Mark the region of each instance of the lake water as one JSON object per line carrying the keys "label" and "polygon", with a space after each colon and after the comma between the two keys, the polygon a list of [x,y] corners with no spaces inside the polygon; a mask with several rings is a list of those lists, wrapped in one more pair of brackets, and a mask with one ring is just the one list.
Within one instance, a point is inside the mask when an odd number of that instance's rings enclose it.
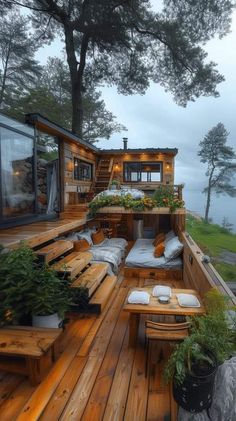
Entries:
{"label": "lake water", "polygon": [[[232,232],[236,233],[236,198],[232,198],[228,196],[222,195],[218,197],[216,195],[212,195],[209,217],[212,219],[212,222],[222,225],[223,217],[227,218],[227,222],[233,224]],[[197,213],[202,216],[204,216],[206,200],[206,195],[197,190],[188,190],[184,188],[183,191],[183,197],[185,201],[185,205],[186,209],[190,210]]]}

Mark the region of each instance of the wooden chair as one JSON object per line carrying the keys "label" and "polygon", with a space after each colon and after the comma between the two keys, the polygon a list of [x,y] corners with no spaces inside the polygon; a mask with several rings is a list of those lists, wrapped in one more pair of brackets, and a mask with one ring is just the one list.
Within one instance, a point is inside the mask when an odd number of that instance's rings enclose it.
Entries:
{"label": "wooden chair", "polygon": [[146,377],[149,370],[149,363],[151,354],[150,350],[151,350],[150,344],[154,341],[177,342],[185,339],[188,334],[190,324],[189,322],[177,323],[163,323],[155,322],[147,320],[145,324],[145,330],[147,345],[146,368]]}

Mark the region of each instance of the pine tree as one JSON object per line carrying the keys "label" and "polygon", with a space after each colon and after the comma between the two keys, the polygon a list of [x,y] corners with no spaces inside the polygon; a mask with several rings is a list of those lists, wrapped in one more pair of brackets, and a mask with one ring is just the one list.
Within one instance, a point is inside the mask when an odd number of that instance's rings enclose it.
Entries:
{"label": "pine tree", "polygon": [[0,108],[3,108],[8,98],[13,96],[16,89],[20,88],[21,92],[29,89],[33,82],[39,77],[41,69],[37,62],[35,61],[34,56],[37,46],[29,33],[28,19],[21,16],[18,10],[13,10],[8,13],[0,17],[0,57],[1,61],[0,70]]}
{"label": "pine tree", "polygon": [[227,139],[229,134],[222,123],[218,123],[217,126],[213,127],[199,144],[201,149],[198,154],[201,158],[201,162],[206,163],[207,167],[206,175],[208,178],[208,184],[203,191],[207,194],[205,213],[205,221],[209,223],[209,212],[211,201],[211,197],[213,190],[218,194],[226,194],[230,196],[236,196],[236,187],[230,183],[236,172],[236,154],[232,147],[226,145]]}

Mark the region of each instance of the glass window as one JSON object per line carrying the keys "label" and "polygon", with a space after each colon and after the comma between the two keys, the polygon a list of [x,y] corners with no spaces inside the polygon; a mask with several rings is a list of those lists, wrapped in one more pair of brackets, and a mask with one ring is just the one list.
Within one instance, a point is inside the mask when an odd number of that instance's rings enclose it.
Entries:
{"label": "glass window", "polygon": [[160,162],[128,162],[124,163],[124,177],[126,182],[161,182],[162,178],[162,163]]}
{"label": "glass window", "polygon": [[87,181],[91,181],[92,179],[92,164],[86,162],[78,159],[79,158],[74,158],[74,179],[79,180]]}
{"label": "glass window", "polygon": [[37,140],[36,144],[37,152],[37,212],[40,214],[55,214],[59,209],[58,181],[59,165],[59,161],[58,140],[54,137],[45,133],[39,131],[37,134]]}
{"label": "glass window", "polygon": [[3,127],[1,127],[1,178],[2,200],[2,213],[3,217],[13,217],[26,214],[30,214],[34,212],[35,196],[33,179],[34,157],[34,141],[32,139]]}

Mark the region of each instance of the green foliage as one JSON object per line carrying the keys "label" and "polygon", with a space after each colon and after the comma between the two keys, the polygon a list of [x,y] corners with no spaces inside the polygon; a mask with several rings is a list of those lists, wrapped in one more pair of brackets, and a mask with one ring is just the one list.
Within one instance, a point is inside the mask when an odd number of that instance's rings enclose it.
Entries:
{"label": "green foliage", "polygon": [[231,281],[236,279],[236,264],[231,264],[221,261],[222,258],[220,257],[222,252],[227,252],[236,253],[236,235],[230,232],[224,228],[216,224],[207,223],[201,218],[196,219],[196,218],[188,214],[186,226],[186,229],[202,250],[207,254],[211,256],[213,265],[225,281]]}
{"label": "green foliage", "polygon": [[96,198],[89,204],[90,214],[95,215],[98,210],[103,207],[110,206],[120,206],[134,211],[141,212],[146,210],[144,209],[151,209],[155,207],[169,207],[171,212],[175,211],[176,209],[184,206],[184,202],[181,200],[175,198],[173,193],[169,192],[166,193],[166,201],[164,195],[164,187],[162,191],[161,187],[160,189],[161,194],[159,198],[159,191],[155,194],[154,194],[153,198],[146,196],[140,199],[133,199],[131,195],[127,194],[119,196],[111,195],[106,196],[102,194]]}
{"label": "green foliage", "polygon": [[1,325],[14,323],[14,324],[18,323],[21,317],[29,312],[28,301],[25,299],[30,291],[31,287],[32,271],[35,259],[34,253],[27,247],[23,246],[10,252],[2,250],[0,254],[0,277],[1,281],[0,288],[0,323]]}
{"label": "green foliage", "polygon": [[181,208],[184,207],[184,201],[179,199],[174,193],[174,187],[172,186],[164,185],[166,186],[160,185],[156,190],[153,195],[153,199],[156,203],[158,207],[169,207],[171,211],[172,212],[176,210],[177,208]]}
{"label": "green foliage", "polygon": [[167,380],[174,378],[177,383],[182,383],[187,373],[203,375],[204,371],[222,363],[232,355],[236,350],[236,330],[229,326],[227,319],[227,311],[233,308],[227,299],[218,290],[214,289],[208,292],[205,297],[205,305],[207,313],[205,315],[188,318],[190,325],[190,332],[188,337],[177,346],[168,361],[164,371],[164,375]]}
{"label": "green foliage", "polygon": [[3,250],[0,254],[0,277],[1,281],[0,288],[0,324],[17,324],[24,315],[33,313],[38,315],[51,314],[57,311],[61,317],[67,309],[70,302],[69,297],[69,289],[68,284],[58,278],[56,272],[45,266],[39,266],[36,262],[36,258],[34,252],[28,247],[23,245],[17,249],[10,251]]}
{"label": "green foliage", "polygon": [[65,312],[68,310],[70,303],[68,282],[58,277],[56,272],[45,265],[41,266],[34,267],[33,277],[31,283],[31,289],[28,294],[26,298],[30,309],[31,314],[39,316],[45,316],[50,315],[56,313],[63,319]]}
{"label": "green foliage", "polygon": [[[63,34],[65,40],[67,59],[70,69],[73,112],[72,130],[78,133],[83,133],[80,126],[83,116],[82,94],[86,85],[86,79],[89,74],[95,84],[116,85],[119,93],[128,94],[140,93],[144,94],[152,81],[158,83],[173,94],[174,98],[177,103],[185,106],[188,101],[193,101],[201,95],[207,96],[211,95],[218,96],[216,88],[217,84],[223,81],[223,77],[218,73],[214,62],[206,62],[206,53],[202,47],[206,42],[217,34],[224,36],[230,29],[230,18],[233,8],[233,1],[220,2],[216,0],[208,2],[201,0],[194,2],[188,0],[164,1],[161,10],[155,13],[150,1],[135,0],[125,2],[121,0],[91,0],[87,2],[80,0],[42,0],[22,0],[21,3],[34,9],[33,21],[37,32],[37,36],[50,41],[56,36]],[[11,2],[19,4],[16,0]]]}
{"label": "green foliage", "polygon": [[71,288],[70,293],[71,297],[71,301],[72,309],[74,306],[80,310],[86,310],[88,307],[89,300],[88,289],[84,287],[81,287],[77,288]]}
{"label": "green foliage", "polygon": [[109,196],[101,195],[93,200],[94,201],[90,202],[89,207],[91,215],[95,215],[98,210],[103,207],[110,206],[120,206],[125,208],[126,209],[130,209],[134,211],[144,211],[146,207],[147,208],[151,209],[155,206],[155,202],[150,198],[149,197],[145,197],[141,199],[133,199],[131,195],[130,194],[126,194],[123,196],[119,196],[111,195]]}
{"label": "green foliage", "polygon": [[0,72],[0,105],[4,104],[8,104],[9,99],[13,98],[16,89],[20,88],[21,92],[26,91],[35,83],[41,72],[41,68],[38,63],[34,58],[34,54],[39,46],[34,40],[29,31],[29,19],[21,16],[17,8],[13,8],[13,10],[2,16],[0,14],[0,55],[1,59]]}

